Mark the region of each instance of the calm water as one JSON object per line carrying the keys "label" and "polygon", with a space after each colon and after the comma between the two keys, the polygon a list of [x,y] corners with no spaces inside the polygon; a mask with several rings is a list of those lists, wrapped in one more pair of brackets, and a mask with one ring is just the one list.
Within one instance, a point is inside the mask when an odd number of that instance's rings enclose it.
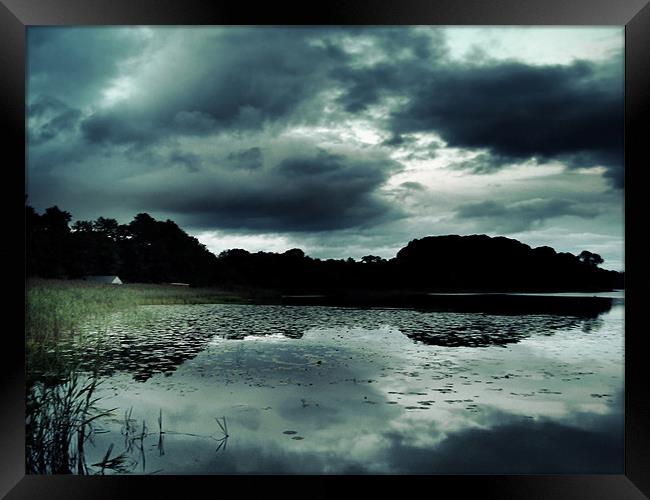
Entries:
{"label": "calm water", "polygon": [[420,311],[404,309],[356,309],[313,306],[235,305],[142,306],[136,319],[116,314],[107,328],[88,327],[87,334],[99,339],[89,358],[100,357],[102,407],[117,408],[112,418],[102,420],[85,452],[89,464],[99,461],[112,443],[115,454],[126,451],[130,472],[141,474],[275,474],[598,473],[623,473],[624,299],[614,298],[610,310],[592,318],[538,314],[517,316]]}

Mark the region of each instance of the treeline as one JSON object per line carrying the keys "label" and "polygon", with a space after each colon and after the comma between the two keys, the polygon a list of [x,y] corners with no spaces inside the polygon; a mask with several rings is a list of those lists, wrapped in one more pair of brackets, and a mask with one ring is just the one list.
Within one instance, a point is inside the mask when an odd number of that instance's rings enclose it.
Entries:
{"label": "treeline", "polygon": [[549,291],[606,290],[623,287],[623,274],[598,267],[603,261],[599,255],[585,250],[578,256],[568,253],[559,253],[547,246],[534,248],[512,239],[481,235],[428,237],[411,241],[390,260],[368,254],[360,259],[321,260],[306,256],[301,249],[292,249],[283,253],[261,252],[252,253],[241,249],[227,250],[216,256],[195,238],[188,235],[171,220],[158,221],[145,213],[138,214],[129,224],[118,224],[117,220],[101,217],[94,221],[78,221],[70,226],[71,214],[53,206],[40,215],[29,205],[26,209],[27,255],[27,275],[51,278],[80,278],[86,275],[118,275],[125,282],[153,283],[182,282],[198,286],[247,286],[306,292],[354,289],[378,290],[413,289],[432,291],[488,290],[495,291]]}
{"label": "treeline", "polygon": [[169,282],[190,282],[196,285],[211,285],[215,280],[214,272],[217,258],[195,238],[188,235],[171,220],[157,221],[146,213],[137,214],[129,224],[120,224],[114,219],[101,217],[94,221],[78,221],[70,226],[71,214],[54,206],[39,215],[32,207],[26,206],[26,275],[47,278],[78,279],[88,275],[118,275],[124,282],[154,283]]}
{"label": "treeline", "polygon": [[516,240],[503,237],[489,237],[485,235],[459,236],[428,237],[412,241],[404,248],[399,251],[396,257],[401,273],[417,287],[425,287],[427,283],[440,283],[455,289],[479,289],[549,291],[607,290],[624,287],[624,274],[597,267],[604,262],[600,255],[584,250],[577,256],[567,252],[558,252],[547,246],[533,248]]}
{"label": "treeline", "polygon": [[279,254],[263,252],[252,253],[238,249],[221,253],[218,260],[220,270],[218,274],[224,282],[236,282],[278,288],[299,289],[305,292],[314,291],[351,289],[382,290],[390,289],[440,291],[580,291],[608,290],[624,287],[623,274],[598,267],[603,261],[601,256],[586,250],[576,256],[570,253],[558,252],[547,246],[533,248],[514,239],[476,235],[467,236],[449,235],[414,239],[397,253],[396,257],[388,260],[372,255],[363,256],[360,260],[321,260],[308,257],[298,248]]}

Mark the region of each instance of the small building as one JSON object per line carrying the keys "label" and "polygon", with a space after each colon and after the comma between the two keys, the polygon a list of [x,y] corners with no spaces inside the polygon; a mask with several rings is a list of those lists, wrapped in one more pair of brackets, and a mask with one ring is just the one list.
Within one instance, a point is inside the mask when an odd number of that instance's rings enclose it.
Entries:
{"label": "small building", "polygon": [[116,284],[120,285],[123,284],[119,277],[114,275],[112,276],[102,276],[97,275],[93,276],[86,276],[83,280],[96,283],[107,284]]}

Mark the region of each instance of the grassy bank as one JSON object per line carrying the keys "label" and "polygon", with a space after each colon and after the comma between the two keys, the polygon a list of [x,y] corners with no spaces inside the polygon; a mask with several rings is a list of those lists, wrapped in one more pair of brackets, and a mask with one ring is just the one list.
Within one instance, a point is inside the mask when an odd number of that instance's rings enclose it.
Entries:
{"label": "grassy bank", "polygon": [[[96,469],[103,473],[107,469],[122,470],[124,455],[111,455],[112,444],[101,463],[88,466],[85,462],[84,447],[93,434],[93,421],[113,413],[111,409],[103,409],[96,405],[101,402],[94,394],[100,380],[95,372],[80,371],[74,352],[63,355],[67,341],[79,334],[83,323],[90,321],[100,324],[114,312],[132,313],[134,321],[143,313],[136,310],[139,305],[246,302],[253,297],[252,292],[209,288],[194,288],[166,285],[127,284],[123,285],[108,285],[79,281],[34,279],[26,281],[25,326],[26,369],[26,471],[36,474],[67,473],[87,474]],[[86,356],[93,351],[93,344],[83,349]]]}
{"label": "grassy bank", "polygon": [[26,343],[48,343],[74,331],[80,323],[87,320],[100,318],[114,312],[132,309],[140,305],[169,304],[189,304],[239,302],[246,302],[251,296],[245,292],[229,291],[211,288],[195,288],[166,285],[135,284],[115,285],[96,284],[83,281],[51,280],[27,280],[26,287]]}
{"label": "grassy bank", "polygon": [[[99,284],[82,281],[33,279],[26,282],[25,326],[25,350],[28,388],[39,381],[57,381],[70,370],[75,370],[76,363],[74,353],[69,350],[66,356],[60,355],[68,341],[73,339],[80,340],[82,323],[91,322],[101,328],[104,319],[108,319],[112,313],[119,312],[129,314],[129,321],[137,322],[146,313],[136,307],[143,305],[222,303],[242,303],[257,298],[265,292],[226,290],[211,288],[196,288],[167,285],[133,284],[117,285]],[[88,345],[84,351],[86,355],[94,346]]]}

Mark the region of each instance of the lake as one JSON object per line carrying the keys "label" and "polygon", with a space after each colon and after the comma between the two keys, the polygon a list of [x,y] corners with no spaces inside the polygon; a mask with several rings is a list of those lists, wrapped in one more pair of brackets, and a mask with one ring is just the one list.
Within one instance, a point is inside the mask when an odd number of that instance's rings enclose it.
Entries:
{"label": "lake", "polygon": [[100,462],[109,447],[127,458],[122,473],[149,474],[579,474],[622,474],[624,454],[624,294],[605,294],[610,302],[604,310],[591,314],[496,314],[401,308],[361,308],[312,305],[226,304],[143,306],[135,314],[114,314],[106,326],[87,324],[85,334],[90,340],[69,349],[86,349],[85,369],[97,365],[101,382],[97,392],[102,408],[116,408],[112,416],[98,420],[84,451],[88,465]]}

